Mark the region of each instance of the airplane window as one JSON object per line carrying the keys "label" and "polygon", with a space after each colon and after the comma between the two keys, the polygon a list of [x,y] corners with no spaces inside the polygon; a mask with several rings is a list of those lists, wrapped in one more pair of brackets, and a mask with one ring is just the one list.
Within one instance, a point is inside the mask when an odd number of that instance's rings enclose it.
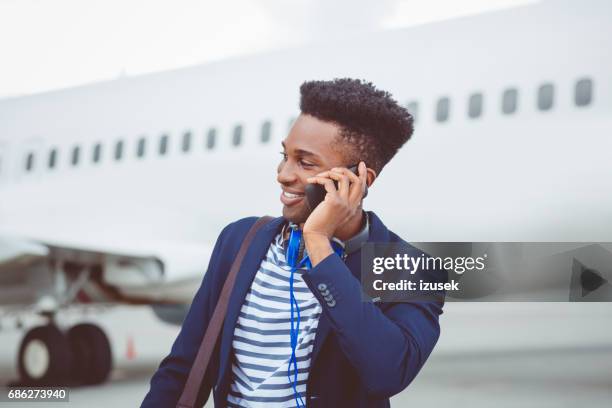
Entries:
{"label": "airplane window", "polygon": [[480,117],[482,113],[483,97],[482,93],[476,93],[469,96],[468,111],[468,116],[471,118],[476,118]]}
{"label": "airplane window", "polygon": [[48,167],[51,169],[55,168],[57,160],[57,148],[56,150],[55,148],[50,151],[48,159]]}
{"label": "airplane window", "polygon": [[167,154],[168,148],[168,144],[169,136],[165,134],[160,137],[159,142],[159,155],[163,156]]}
{"label": "airplane window", "polygon": [[591,78],[584,78],[577,81],[575,85],[575,90],[574,101],[577,106],[586,106],[592,103],[592,89],[593,87]]}
{"label": "airplane window", "polygon": [[444,122],[448,120],[449,116],[450,105],[450,101],[448,97],[443,97],[438,100],[436,108],[436,121],[440,122]]}
{"label": "airplane window", "polygon": [[408,111],[413,117],[413,121],[415,122],[417,121],[418,113],[418,102],[414,101],[407,103],[406,107]]}
{"label": "airplane window", "polygon": [[241,144],[242,140],[242,133],[243,129],[242,125],[236,125],[234,128],[233,132],[232,143],[234,146],[238,146]]}
{"label": "airplane window", "polygon": [[261,141],[262,143],[266,143],[270,141],[271,137],[271,123],[270,121],[266,121],[262,124],[261,135]]}
{"label": "airplane window", "polygon": [[538,90],[538,109],[544,111],[549,110],[553,107],[554,97],[554,87],[552,83],[548,83],[540,86]]}
{"label": "airplane window", "polygon": [[117,141],[115,147],[115,160],[118,161],[122,159],[123,153],[123,148],[124,142],[122,141]]}
{"label": "airplane window", "polygon": [[101,157],[101,149],[102,147],[100,143],[98,143],[94,146],[93,153],[93,161],[94,163],[98,163],[100,161]]}
{"label": "airplane window", "polygon": [[189,151],[191,147],[191,143],[192,133],[189,131],[188,131],[183,134],[182,146],[182,150],[183,152],[187,152]]}
{"label": "airplane window", "polygon": [[72,151],[72,155],[71,162],[73,166],[74,166],[78,165],[80,153],[80,147],[78,146],[74,146]]}
{"label": "airplane window", "polygon": [[206,142],[206,146],[209,151],[210,150],[214,148],[216,139],[216,129],[214,128],[210,128],[207,134]]}
{"label": "airplane window", "polygon": [[34,165],[34,153],[30,152],[27,156],[26,159],[26,163],[25,167],[28,172],[32,170]]}
{"label": "airplane window", "polygon": [[137,156],[138,158],[142,158],[143,157],[145,153],[146,143],[146,139],[143,137],[139,139],[137,145]]}
{"label": "airplane window", "polygon": [[502,112],[505,114],[511,114],[515,113],[517,109],[518,97],[518,93],[517,89],[513,88],[509,88],[504,91],[502,97]]}

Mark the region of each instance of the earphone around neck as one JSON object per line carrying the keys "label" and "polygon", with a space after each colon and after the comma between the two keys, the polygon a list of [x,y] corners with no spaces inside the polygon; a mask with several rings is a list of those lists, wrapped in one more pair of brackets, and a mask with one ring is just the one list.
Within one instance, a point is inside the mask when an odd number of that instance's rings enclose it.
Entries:
{"label": "earphone around neck", "polygon": [[[291,356],[288,364],[287,375],[293,389],[297,408],[305,407],[301,394],[297,390],[297,377],[298,371],[296,353],[300,323],[300,310],[293,289],[295,271],[303,267],[310,270],[312,267],[310,260],[307,254],[305,256],[305,245],[301,231],[295,225],[291,225],[291,230],[286,252],[286,261],[291,268],[290,283],[290,325],[290,334]],[[332,239],[331,244],[335,253],[342,258],[344,254],[344,247]],[[294,372],[291,377],[291,371],[292,365]],[[294,318],[294,312],[297,318],[296,322]]]}

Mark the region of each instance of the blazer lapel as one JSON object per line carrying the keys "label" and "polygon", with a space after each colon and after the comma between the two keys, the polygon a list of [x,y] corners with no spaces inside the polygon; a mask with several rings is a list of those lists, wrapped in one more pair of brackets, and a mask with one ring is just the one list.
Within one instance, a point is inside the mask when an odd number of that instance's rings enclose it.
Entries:
{"label": "blazer lapel", "polygon": [[217,379],[218,384],[222,382],[230,366],[230,355],[234,329],[237,321],[238,316],[248,290],[271,243],[284,219],[280,217],[273,220],[261,228],[261,229],[254,238],[246,254],[237,276],[235,284],[230,297],[228,308],[222,330],[220,349],[220,374]]}

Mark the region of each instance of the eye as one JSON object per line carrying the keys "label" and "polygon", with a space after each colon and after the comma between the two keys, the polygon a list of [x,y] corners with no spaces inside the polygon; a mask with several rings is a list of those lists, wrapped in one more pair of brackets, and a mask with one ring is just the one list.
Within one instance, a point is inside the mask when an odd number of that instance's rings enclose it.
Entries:
{"label": "eye", "polygon": [[280,153],[284,162],[285,161],[287,160],[287,154],[284,152],[280,152]]}
{"label": "eye", "polygon": [[300,165],[305,168],[310,168],[314,167],[314,164],[306,162],[307,161],[300,160]]}

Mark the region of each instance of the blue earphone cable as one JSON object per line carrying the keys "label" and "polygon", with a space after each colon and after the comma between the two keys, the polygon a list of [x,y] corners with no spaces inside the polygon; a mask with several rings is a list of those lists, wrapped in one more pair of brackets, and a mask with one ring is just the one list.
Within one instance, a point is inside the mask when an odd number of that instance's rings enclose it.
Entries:
{"label": "blue earphone cable", "polygon": [[[292,384],[297,408],[305,408],[306,406],[301,395],[297,390],[297,377],[298,373],[296,352],[300,327],[300,309],[294,291],[294,275],[296,270],[304,266],[308,269],[313,268],[309,258],[306,254],[302,260],[298,262],[298,258],[302,235],[300,230],[292,229],[290,236],[289,245],[287,251],[287,261],[291,268],[290,281],[290,334],[291,356],[288,364],[287,375],[289,382]],[[332,241],[332,247],[334,251],[338,256],[343,257],[344,252],[344,248],[336,242]],[[294,374],[292,379],[291,372],[292,365],[294,370]],[[297,322],[294,318],[294,309],[297,316]]]}
{"label": "blue earphone cable", "polygon": [[[306,256],[298,266],[292,266],[290,278],[290,300],[291,310],[290,321],[291,325],[290,330],[290,342],[292,350],[287,372],[288,378],[292,385],[296,402],[297,408],[306,407],[301,395],[297,390],[297,378],[298,372],[296,352],[300,327],[300,310],[293,290],[294,276],[295,270],[307,263],[308,259]],[[294,372],[293,379],[291,377],[291,366],[293,365]],[[297,320],[294,324],[294,309],[297,315]]]}
{"label": "blue earphone cable", "polygon": [[[300,319],[300,312],[298,303],[294,291],[294,277],[295,271],[303,265],[307,259],[306,256],[302,261],[298,263],[298,259],[301,240],[301,231],[294,229],[291,232],[287,254],[287,261],[291,268],[290,283],[290,334],[291,356],[288,364],[287,375],[288,379],[292,386],[294,393],[297,408],[305,407],[302,397],[297,390],[297,377],[298,373],[296,353],[299,333]],[[291,372],[292,365],[294,370],[294,374],[292,379]],[[297,315],[297,321],[295,321],[295,315]]]}

